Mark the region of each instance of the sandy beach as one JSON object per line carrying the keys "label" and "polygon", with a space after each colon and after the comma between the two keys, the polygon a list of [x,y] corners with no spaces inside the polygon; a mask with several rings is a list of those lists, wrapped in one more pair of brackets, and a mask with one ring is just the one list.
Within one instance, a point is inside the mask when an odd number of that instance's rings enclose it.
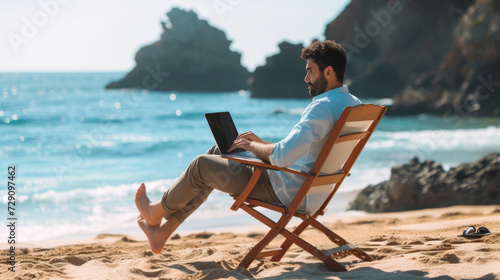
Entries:
{"label": "sandy beach", "polygon": [[[160,255],[153,255],[144,237],[107,234],[103,233],[91,239],[54,242],[38,242],[18,244],[15,273],[9,272],[7,263],[1,262],[0,279],[250,279],[470,279],[500,279],[500,206],[455,206],[445,208],[421,210],[395,213],[342,215],[338,214],[327,215],[320,220],[350,242],[356,244],[374,258],[374,262],[362,262],[351,256],[339,260],[349,272],[333,272],[328,267],[297,247],[292,247],[281,263],[275,263],[265,259],[255,260],[248,270],[238,268],[238,263],[246,253],[263,235],[266,229],[262,227],[223,229],[204,232],[180,232],[168,241]],[[459,236],[468,225],[484,226],[490,229],[491,235],[475,239],[467,239]],[[329,242],[315,230],[306,230],[301,236],[322,249],[331,249]],[[3,244],[1,255],[6,256],[8,252]]]}

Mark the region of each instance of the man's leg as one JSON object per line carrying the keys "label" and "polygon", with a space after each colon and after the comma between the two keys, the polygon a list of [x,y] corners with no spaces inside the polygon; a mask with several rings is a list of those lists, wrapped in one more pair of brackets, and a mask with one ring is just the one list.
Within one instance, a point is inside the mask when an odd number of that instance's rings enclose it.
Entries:
{"label": "man's leg", "polygon": [[[146,194],[146,188],[144,184],[141,184],[136,194],[135,203],[141,214],[140,214],[137,219],[138,224],[146,235],[150,244],[150,247],[153,253],[157,254],[161,253],[164,245],[173,232],[180,226],[181,222],[174,216],[168,218],[165,223],[161,224],[162,217],[166,217],[167,213],[163,209],[161,200],[152,204]],[[204,202],[212,190],[210,187],[204,187],[206,188],[196,195],[184,208],[178,211],[184,216],[187,217]],[[216,145],[207,151],[207,154],[215,154],[220,155],[220,151]]]}
{"label": "man's leg", "polygon": [[179,227],[181,223],[174,217],[170,218],[164,223],[160,225],[153,226],[149,224],[140,216],[137,219],[138,224],[145,234],[146,235],[150,245],[151,251],[156,254],[160,254],[166,242],[173,233]]}
{"label": "man's leg", "polygon": [[[145,187],[140,187],[136,196],[136,203],[141,214],[137,222],[149,239],[151,248],[154,253],[160,253],[166,241],[179,225],[204,202],[213,189],[217,189],[230,194],[240,194],[250,179],[253,174],[253,168],[242,164],[224,159],[217,155],[217,149],[211,148],[207,155],[198,156],[164,195],[161,201],[154,203],[150,202],[145,193]],[[271,201],[280,202],[274,193],[266,172],[263,172],[258,184],[252,192],[249,197]],[[161,220],[160,215],[163,215],[167,220],[166,224],[160,225]],[[150,203],[147,207],[141,209],[140,205]],[[148,216],[147,220],[144,216]]]}
{"label": "man's leg", "polygon": [[[248,183],[253,174],[253,168],[240,163],[221,158],[219,155],[203,155],[196,158],[185,171],[163,196],[161,204],[168,220],[171,216],[182,222],[198,208],[206,199],[213,189],[219,190],[226,193],[236,195],[240,194]],[[263,187],[270,184],[266,173],[264,172],[255,189],[250,196],[256,198],[264,199],[273,201],[275,200],[271,195],[268,188]]]}
{"label": "man's leg", "polygon": [[[241,193],[249,181],[253,174],[254,169],[252,167],[232,161],[227,160],[220,157],[220,151],[216,145],[209,149],[205,155],[198,156],[172,186],[164,195],[161,201],[167,219],[171,216],[175,216],[178,221],[182,222],[204,203],[213,189],[219,190],[226,193],[237,195]],[[263,172],[256,186],[249,197],[274,202],[280,202],[275,194],[268,177],[267,172]]]}
{"label": "man's leg", "polygon": [[[143,182],[137,191],[135,199],[136,206],[140,212],[140,215],[144,221],[148,224],[152,226],[160,225],[162,220],[167,214],[161,205],[161,200],[155,203],[151,202],[146,194],[146,187]],[[208,187],[202,191],[195,197],[191,203],[188,203],[188,205],[197,204],[206,200],[212,189]],[[215,145],[209,149],[206,154],[219,155],[221,154],[220,151],[216,145]],[[192,209],[189,206],[188,209]],[[189,216],[190,214],[185,213]]]}

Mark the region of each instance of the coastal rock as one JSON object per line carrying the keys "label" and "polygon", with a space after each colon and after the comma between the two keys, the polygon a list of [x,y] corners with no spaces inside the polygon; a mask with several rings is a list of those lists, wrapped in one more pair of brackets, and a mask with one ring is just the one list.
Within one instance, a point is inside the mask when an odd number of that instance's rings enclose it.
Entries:
{"label": "coastal rock", "polygon": [[442,207],[457,205],[497,205],[500,201],[500,153],[491,153],[475,162],[462,164],[446,172],[439,163],[432,161],[419,162],[418,158],[411,159],[410,163],[392,168],[390,179],[375,185],[371,185],[362,190],[351,204],[349,210],[362,210],[368,212],[390,212]]}
{"label": "coastal rock", "polygon": [[500,1],[477,0],[461,18],[454,31],[454,39],[452,47],[441,64],[439,72],[434,75],[418,75],[399,93],[395,97],[395,103],[399,106],[395,110],[406,111],[399,108],[415,108],[420,107],[425,108],[425,112],[448,115],[457,115],[462,117],[479,116],[500,116],[500,97],[498,93],[500,89],[500,42]]}
{"label": "coastal rock", "polygon": [[348,64],[346,76],[351,92],[360,97],[393,98],[395,103],[387,110],[387,115],[412,115],[426,113],[463,117],[476,116],[500,116],[500,97],[498,93],[500,86],[500,2],[495,0],[444,0],[440,1],[426,0],[415,1],[407,0],[376,0],[372,1],[352,0],[338,17],[328,25],[325,31],[325,37],[342,43],[348,55]]}
{"label": "coastal rock", "polygon": [[303,46],[302,44],[293,44],[286,42],[279,43],[280,52],[270,57],[266,58],[266,65],[257,67],[254,72],[251,79],[250,86],[251,96],[258,98],[305,98],[309,97],[308,92],[307,85],[304,81],[305,71],[305,61],[300,57]]}
{"label": "coastal rock", "polygon": [[163,32],[161,39],[154,43],[141,48],[135,56],[136,66],[122,79],[109,84],[105,87],[109,89],[118,88],[136,88],[161,91],[220,92],[235,91],[248,88],[247,81],[250,73],[240,64],[241,54],[230,50],[231,41],[228,40],[224,32],[209,25],[206,20],[202,20],[192,11],[185,11],[178,8],[174,8],[167,13],[168,22],[162,22]]}
{"label": "coastal rock", "polygon": [[422,73],[435,72],[451,48],[453,40],[453,30],[469,5],[474,1],[470,0],[443,0],[439,1],[427,0],[412,1],[408,0],[376,0],[370,1],[352,0],[338,17],[326,26],[325,37],[342,43],[348,55],[348,66],[346,70],[346,76],[351,82],[350,90],[358,96],[363,97],[377,97],[381,98],[392,97],[405,87],[415,73]]}

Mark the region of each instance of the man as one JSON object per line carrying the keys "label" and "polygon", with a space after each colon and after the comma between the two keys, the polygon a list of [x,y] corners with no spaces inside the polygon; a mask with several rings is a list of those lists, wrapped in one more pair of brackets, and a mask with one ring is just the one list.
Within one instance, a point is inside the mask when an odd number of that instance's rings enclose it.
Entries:
{"label": "man", "polygon": [[[346,54],[341,45],[333,41],[317,41],[302,50],[302,58],[307,61],[305,81],[313,100],[302,114],[301,119],[286,138],[277,143],[270,143],[261,139],[251,132],[246,132],[239,135],[229,151],[239,148],[249,151],[262,160],[281,167],[289,166],[298,170],[309,171],[316,160],[334,124],[346,106],[354,106],[362,104],[359,100],[348,92],[347,86],[343,86],[343,78],[346,66]],[[143,183],[136,192],[135,202],[140,214],[138,224],[148,238],[152,252],[158,254],[162,251],[164,245],[170,236],[186,218],[204,202],[213,189],[232,194],[240,194],[253,174],[253,168],[239,163],[221,158],[217,147],[212,147],[206,154],[197,157],[157,203],[152,203],[146,195],[146,188]],[[289,205],[303,182],[303,177],[283,172],[269,170],[262,173],[257,185],[248,197]],[[299,208],[303,212],[312,213],[320,207],[325,198],[317,195],[308,195]],[[161,224],[163,217],[167,221]]]}

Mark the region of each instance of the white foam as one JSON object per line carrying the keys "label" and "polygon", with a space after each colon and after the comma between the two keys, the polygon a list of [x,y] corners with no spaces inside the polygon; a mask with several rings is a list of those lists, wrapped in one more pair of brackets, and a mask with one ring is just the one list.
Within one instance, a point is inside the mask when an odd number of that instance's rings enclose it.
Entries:
{"label": "white foam", "polygon": [[[57,191],[53,189],[40,193],[35,193],[29,197],[29,201],[36,203],[51,203],[58,204],[72,202],[94,201],[99,203],[118,200],[128,197],[133,197],[141,182],[133,182],[135,183],[112,186],[109,185],[86,189],[81,188],[64,191]],[[148,193],[153,195],[164,192],[174,181],[174,179],[163,179],[161,180],[151,181],[145,183],[147,187]]]}
{"label": "white foam", "polygon": [[377,131],[374,138],[369,141],[366,147],[370,149],[393,147],[398,147],[405,148],[413,146],[423,147],[430,150],[441,149],[449,150],[463,147],[467,148],[474,147],[500,147],[500,142],[497,140],[500,139],[500,127],[491,126],[486,128],[449,130],[433,130],[411,131],[395,132]]}
{"label": "white foam", "polygon": [[288,108],[280,107],[272,110],[272,113],[277,114],[284,113],[292,115],[302,115],[303,112],[305,108]]}
{"label": "white foam", "polygon": [[55,222],[51,220],[46,220],[36,221],[37,224],[27,223],[20,219],[20,226],[22,226],[22,231],[18,232],[20,242],[45,240],[78,235],[83,235],[96,234],[106,232],[110,232],[127,228],[132,228],[137,225],[136,222],[137,213],[131,211],[127,212],[106,213],[108,214],[102,216],[102,213],[95,213],[79,219],[60,219]]}

